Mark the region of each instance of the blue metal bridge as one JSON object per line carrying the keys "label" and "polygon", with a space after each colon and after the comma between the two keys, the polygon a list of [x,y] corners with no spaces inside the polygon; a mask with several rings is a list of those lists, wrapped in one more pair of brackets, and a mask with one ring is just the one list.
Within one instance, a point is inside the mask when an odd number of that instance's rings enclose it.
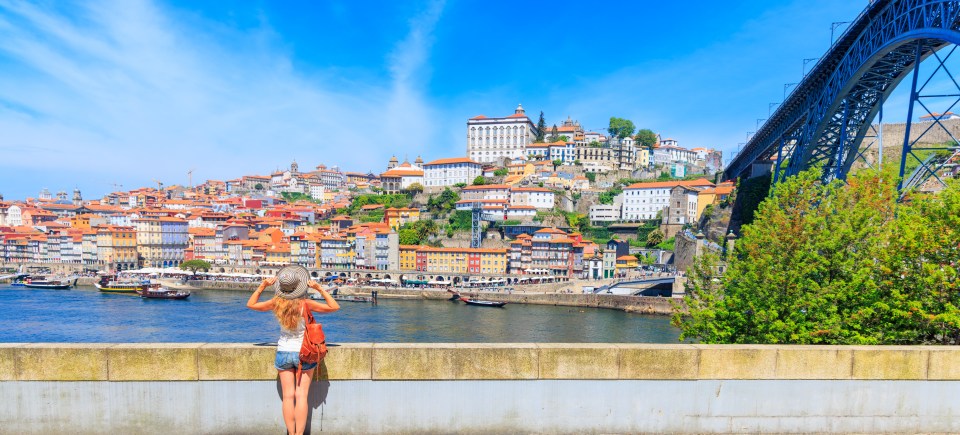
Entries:
{"label": "blue metal bridge", "polygon": [[[859,15],[806,75],[729,164],[724,174],[727,179],[749,176],[754,163],[771,163],[774,169],[773,183],[813,166],[822,165],[825,180],[844,179],[855,161],[877,142],[873,120],[879,118],[883,122],[882,104],[905,78],[911,78],[903,84],[911,89],[907,115],[906,124],[900,163],[900,177],[918,185],[938,174],[938,167],[957,157],[957,140],[945,144],[920,146],[918,137],[937,127],[950,133],[931,108],[931,101],[952,101],[944,113],[955,107],[960,100],[960,87],[945,63],[960,42],[960,0],[875,0]],[[947,77],[951,90],[947,92],[935,91],[931,83],[934,76]],[[915,158],[919,165],[917,174],[904,174],[908,158]],[[914,115],[932,115],[932,122],[910,126]],[[911,136],[911,127],[923,129]],[[901,182],[900,189],[912,187]],[[940,158],[930,158],[937,151]]]}

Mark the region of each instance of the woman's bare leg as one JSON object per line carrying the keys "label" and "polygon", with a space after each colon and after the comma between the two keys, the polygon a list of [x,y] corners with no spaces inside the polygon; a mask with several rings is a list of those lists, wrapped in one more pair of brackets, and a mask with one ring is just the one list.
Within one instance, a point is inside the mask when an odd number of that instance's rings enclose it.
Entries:
{"label": "woman's bare leg", "polygon": [[299,385],[296,388],[295,415],[295,434],[299,435],[304,434],[309,406],[308,399],[309,390],[312,380],[312,374],[314,369],[302,371]]}
{"label": "woman's bare leg", "polygon": [[295,380],[295,370],[278,370],[281,384],[282,394],[282,413],[284,421],[288,434],[296,434],[295,415],[295,393],[296,389]]}

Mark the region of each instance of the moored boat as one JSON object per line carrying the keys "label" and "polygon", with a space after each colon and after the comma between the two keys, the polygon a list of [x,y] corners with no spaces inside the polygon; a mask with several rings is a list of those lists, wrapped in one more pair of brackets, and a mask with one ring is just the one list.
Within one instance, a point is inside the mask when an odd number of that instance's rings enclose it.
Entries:
{"label": "moored boat", "polygon": [[115,275],[101,275],[100,280],[94,284],[99,291],[107,293],[125,293],[132,294],[149,287],[149,282],[145,282],[140,280],[130,279],[120,279]]}
{"label": "moored boat", "polygon": [[191,295],[190,292],[178,290],[173,290],[158,286],[148,286],[141,290],[137,290],[136,294],[139,294],[141,298],[156,299],[185,299]]}
{"label": "moored boat", "polygon": [[461,300],[468,305],[490,307],[504,307],[506,304],[506,302],[498,302],[492,301],[476,300],[470,299],[466,297],[461,296],[460,300]]}
{"label": "moored boat", "polygon": [[57,279],[35,278],[29,278],[23,281],[23,286],[28,288],[47,289],[68,289],[73,286],[75,286],[78,279],[71,280],[67,279]]}

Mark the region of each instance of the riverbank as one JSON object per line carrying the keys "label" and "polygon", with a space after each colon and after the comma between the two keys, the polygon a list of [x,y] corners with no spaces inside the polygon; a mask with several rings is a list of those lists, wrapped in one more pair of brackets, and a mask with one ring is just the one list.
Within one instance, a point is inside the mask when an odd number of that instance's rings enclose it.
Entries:
{"label": "riverbank", "polygon": [[[613,309],[633,313],[668,315],[673,314],[673,304],[680,301],[672,298],[616,295],[608,295],[573,293],[562,293],[560,288],[553,289],[556,285],[547,284],[517,289],[511,293],[475,291],[461,291],[462,294],[480,299],[517,304],[524,304]],[[380,298],[393,299],[423,299],[442,300],[450,298],[450,294],[441,289],[418,289],[341,286],[340,290],[342,294],[368,296],[375,290]],[[250,292],[256,289],[258,283],[227,282],[219,281],[188,281],[185,285],[175,281],[163,280],[164,284],[172,288],[179,288],[193,290],[232,290]]]}

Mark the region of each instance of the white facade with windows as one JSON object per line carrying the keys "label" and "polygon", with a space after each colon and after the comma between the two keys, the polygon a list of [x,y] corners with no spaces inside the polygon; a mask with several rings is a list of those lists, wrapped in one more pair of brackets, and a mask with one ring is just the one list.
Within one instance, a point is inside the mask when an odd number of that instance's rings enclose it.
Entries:
{"label": "white facade with windows", "polygon": [[511,206],[531,206],[537,209],[550,209],[554,208],[555,195],[554,192],[545,188],[534,187],[530,188],[512,188],[510,194],[510,202]]}
{"label": "white facade with windows", "polygon": [[672,189],[677,186],[696,187],[713,187],[712,183],[704,179],[693,180],[693,181],[639,183],[631,185],[623,189],[624,200],[622,216],[623,220],[644,220],[657,218],[657,213],[669,206]]}
{"label": "white facade with windows", "polygon": [[516,159],[526,156],[526,147],[534,141],[537,135],[537,129],[533,122],[526,116],[523,107],[519,104],[514,114],[503,118],[489,118],[482,115],[467,120],[467,158],[480,163],[496,162],[504,158]]}
{"label": "white facade with windows", "polygon": [[447,159],[440,159],[424,164],[423,168],[424,174],[424,184],[425,188],[452,186],[460,183],[471,184],[475,178],[481,175],[483,166],[479,163],[468,158],[449,158]]}

